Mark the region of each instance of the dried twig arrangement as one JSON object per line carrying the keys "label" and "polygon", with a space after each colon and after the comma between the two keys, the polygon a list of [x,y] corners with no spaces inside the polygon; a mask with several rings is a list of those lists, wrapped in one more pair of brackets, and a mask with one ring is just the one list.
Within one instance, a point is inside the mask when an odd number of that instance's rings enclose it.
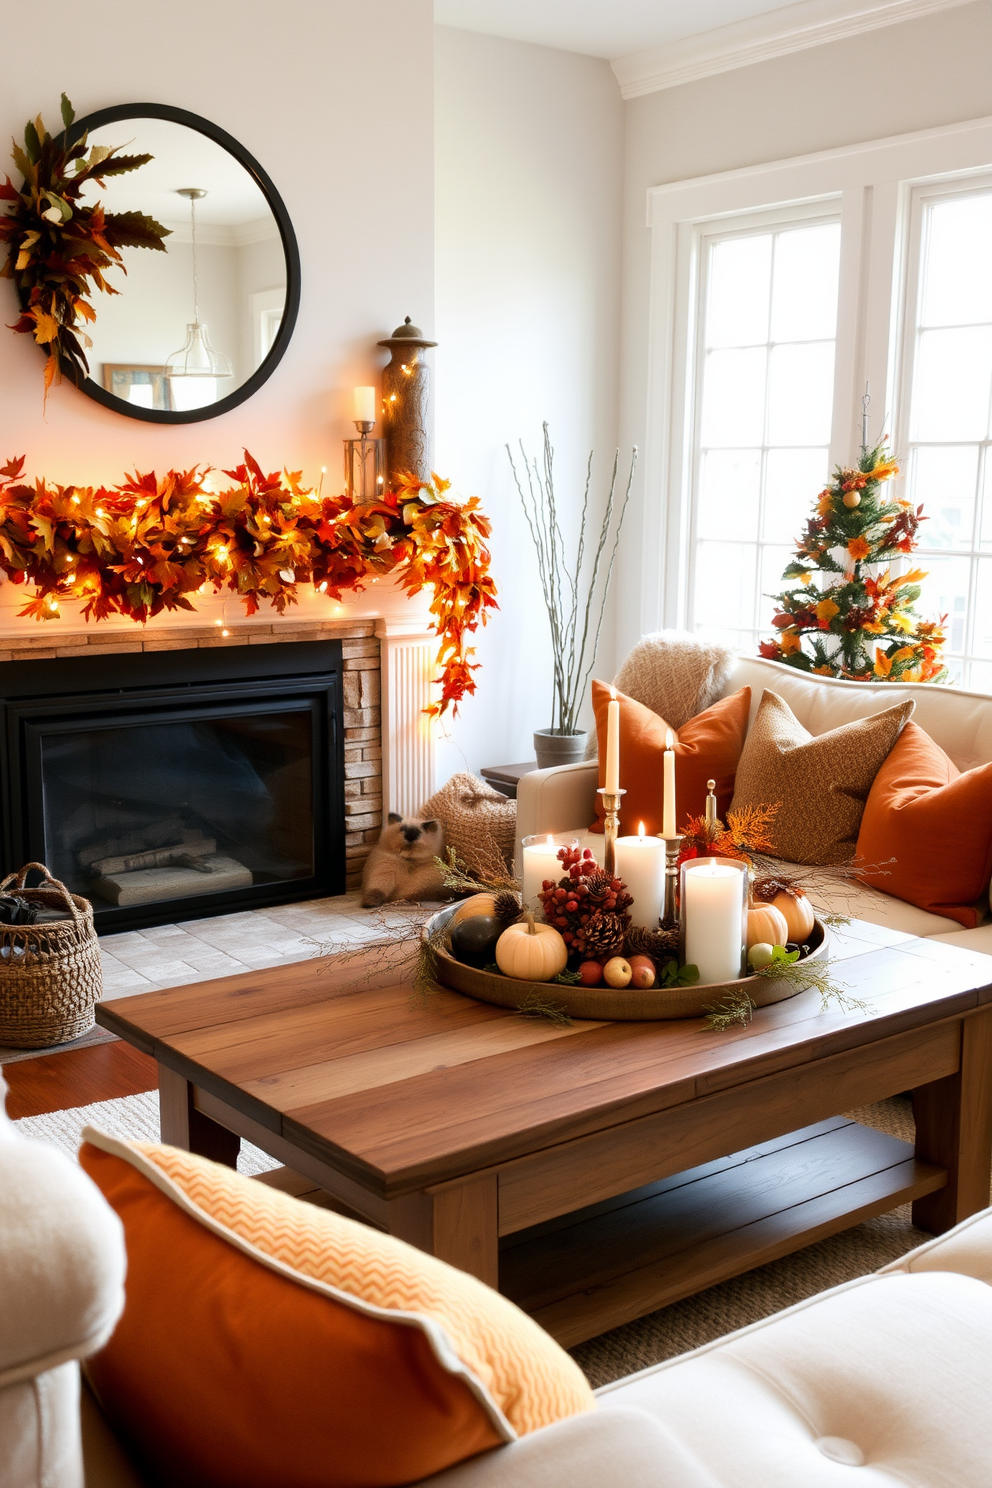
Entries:
{"label": "dried twig arrangement", "polygon": [[575,558],[567,557],[554,481],[553,451],[547,422],[543,424],[543,461],[531,460],[521,441],[520,450],[525,478],[520,477],[510,446],[506,446],[513,476],[536,552],[541,587],[551,629],[554,676],[554,698],[551,728],[561,734],[575,734],[579,711],[586,694],[600,640],[606,601],[637,462],[637,446],[633,448],[623,500],[618,503],[617,489],[620,452],[616,450],[607,498],[598,534],[594,534],[590,511],[593,454],[589,454]]}

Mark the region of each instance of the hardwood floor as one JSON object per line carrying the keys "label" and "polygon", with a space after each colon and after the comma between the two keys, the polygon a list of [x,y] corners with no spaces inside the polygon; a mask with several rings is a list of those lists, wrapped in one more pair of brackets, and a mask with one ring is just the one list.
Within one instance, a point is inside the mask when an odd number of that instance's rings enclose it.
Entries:
{"label": "hardwood floor", "polygon": [[157,1085],[157,1068],[154,1060],[122,1040],[4,1065],[2,1072],[10,1088],[7,1100],[7,1113],[11,1119],[43,1114],[153,1090]]}

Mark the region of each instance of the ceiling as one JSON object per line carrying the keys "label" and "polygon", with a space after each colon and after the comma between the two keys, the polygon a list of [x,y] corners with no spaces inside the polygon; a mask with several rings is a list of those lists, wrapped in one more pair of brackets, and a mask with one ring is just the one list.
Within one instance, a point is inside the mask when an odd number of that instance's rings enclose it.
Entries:
{"label": "ceiling", "polygon": [[[681,40],[784,8],[766,0],[435,0],[435,20],[441,24],[612,59]],[[842,0],[836,11],[862,11],[869,7],[861,0]]]}
{"label": "ceiling", "polygon": [[831,34],[853,34],[959,4],[965,0],[804,0],[791,4],[770,4],[768,0],[434,0],[434,18],[437,22],[487,34],[617,61],[647,52],[692,57],[700,52],[734,51],[791,37],[787,51],[831,39]]}

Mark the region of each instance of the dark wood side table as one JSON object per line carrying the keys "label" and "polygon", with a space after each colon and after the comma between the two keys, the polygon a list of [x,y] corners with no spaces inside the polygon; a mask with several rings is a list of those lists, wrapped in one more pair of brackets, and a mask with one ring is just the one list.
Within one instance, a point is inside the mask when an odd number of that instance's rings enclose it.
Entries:
{"label": "dark wood side table", "polygon": [[480,770],[481,776],[495,789],[510,798],[515,799],[520,778],[524,775],[538,769],[537,760],[524,763],[508,765],[484,767]]}
{"label": "dark wood side table", "polygon": [[[855,922],[833,934],[838,973],[866,1011],[823,1010],[814,991],[758,1011],[748,1027],[713,1033],[698,1020],[628,1023],[577,1021],[564,1028],[447,991],[412,999],[409,976],[368,958],[330,957],[98,1004],[97,1021],[159,1061],[162,1139],[232,1164],[245,1137],[331,1196],[331,1203],[497,1286],[567,1347],[911,1200],[915,1223],[938,1234],[988,1204],[992,1137],[992,957]],[[916,1146],[858,1124],[844,1113],[909,1089],[914,1095]]]}

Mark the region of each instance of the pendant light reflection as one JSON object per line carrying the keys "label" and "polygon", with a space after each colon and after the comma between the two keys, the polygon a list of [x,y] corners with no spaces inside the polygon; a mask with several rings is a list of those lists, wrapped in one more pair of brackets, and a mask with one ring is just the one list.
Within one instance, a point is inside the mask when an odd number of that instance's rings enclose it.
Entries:
{"label": "pendant light reflection", "polygon": [[[188,324],[184,346],[167,357],[164,371],[170,380],[190,378],[215,379],[232,377],[234,373],[230,360],[211,346],[206,323],[201,321],[199,313],[196,226],[196,202],[206,196],[206,190],[201,188],[180,188],[177,193],[189,200],[191,220],[194,321]],[[209,398],[203,401],[214,401]]]}

